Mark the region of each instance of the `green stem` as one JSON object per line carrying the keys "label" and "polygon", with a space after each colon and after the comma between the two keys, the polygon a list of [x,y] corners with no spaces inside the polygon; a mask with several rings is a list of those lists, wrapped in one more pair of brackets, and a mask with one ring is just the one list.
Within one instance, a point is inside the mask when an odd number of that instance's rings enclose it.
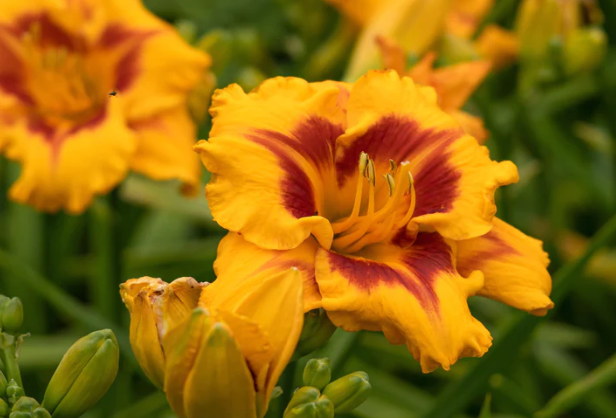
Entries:
{"label": "green stem", "polygon": [[103,316],[116,320],[118,315],[117,303],[119,299],[117,291],[117,280],[118,276],[115,268],[117,264],[115,257],[114,228],[112,217],[112,211],[106,197],[99,197],[92,205],[89,212],[89,238],[91,249],[97,257],[90,275],[90,284],[91,296],[94,302],[96,308]]}
{"label": "green stem", "polygon": [[0,358],[4,365],[6,373],[7,381],[9,382],[13,380],[21,387],[23,388],[23,384],[19,367],[17,360],[15,341],[15,337],[5,335],[0,336],[4,341],[9,338],[13,340],[11,344],[3,344],[3,348],[0,351]]}

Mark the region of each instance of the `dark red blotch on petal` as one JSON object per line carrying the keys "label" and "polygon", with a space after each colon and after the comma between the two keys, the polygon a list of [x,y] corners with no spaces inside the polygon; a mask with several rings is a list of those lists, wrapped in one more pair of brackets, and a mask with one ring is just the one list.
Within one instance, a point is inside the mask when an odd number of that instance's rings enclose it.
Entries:
{"label": "dark red blotch on petal", "polygon": [[329,252],[329,261],[332,271],[339,273],[348,280],[354,286],[367,292],[380,285],[395,286],[402,286],[414,296],[425,310],[437,313],[439,302],[434,286],[439,275],[456,273],[452,260],[451,249],[437,233],[420,233],[411,247],[405,251],[400,261],[404,268],[393,267],[387,264],[363,258],[352,258],[333,252]]}
{"label": "dark red blotch on petal", "polygon": [[378,165],[388,164],[390,158],[399,164],[403,161],[414,161],[421,155],[421,168],[419,172],[413,173],[417,198],[417,205],[415,211],[415,216],[433,213],[442,213],[451,210],[453,202],[459,193],[458,184],[461,175],[450,162],[451,154],[448,150],[449,146],[464,133],[459,129],[443,130],[425,129],[420,126],[418,122],[395,115],[387,115],[376,123],[363,135],[355,140],[336,163],[338,182],[341,187],[356,171],[360,153],[365,151]]}
{"label": "dark red blotch on petal", "polygon": [[457,268],[461,275],[466,277],[476,270],[481,270],[481,269],[485,263],[503,256],[514,255],[519,255],[519,252],[506,241],[501,238],[493,230],[478,239],[480,239],[488,241],[488,248],[477,252],[471,257],[466,257],[458,260]]}
{"label": "dark red blotch on petal", "polygon": [[310,165],[316,168],[333,167],[334,146],[336,139],[343,131],[342,127],[334,124],[325,119],[317,117],[311,117],[297,126],[289,136],[276,131],[259,129],[247,135],[246,138],[266,148],[277,156],[281,167],[285,174],[281,182],[283,204],[294,217],[299,218],[315,215],[316,206],[314,192],[311,181],[301,166],[290,154],[294,151],[304,158]]}

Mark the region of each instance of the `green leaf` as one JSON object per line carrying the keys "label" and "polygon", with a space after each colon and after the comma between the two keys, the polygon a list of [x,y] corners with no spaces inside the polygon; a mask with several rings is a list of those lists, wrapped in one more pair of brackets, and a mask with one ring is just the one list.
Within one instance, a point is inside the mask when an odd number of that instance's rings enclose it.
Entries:
{"label": "green leaf", "polygon": [[488,393],[485,398],[479,417],[480,418],[491,418],[492,414],[491,413],[491,394]]}

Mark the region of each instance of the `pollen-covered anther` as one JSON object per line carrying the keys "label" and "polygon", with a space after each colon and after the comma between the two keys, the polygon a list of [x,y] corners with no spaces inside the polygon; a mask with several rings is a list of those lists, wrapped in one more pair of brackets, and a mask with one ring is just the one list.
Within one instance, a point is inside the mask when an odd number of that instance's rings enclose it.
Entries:
{"label": "pollen-covered anther", "polygon": [[[415,207],[415,200],[414,181],[410,169],[410,164],[406,161],[399,164],[390,159],[390,172],[381,175],[387,184],[389,192],[389,197],[383,206],[375,211],[376,175],[374,161],[368,158],[363,176],[369,180],[369,192],[367,209],[362,210],[362,192],[359,187],[363,188],[363,184],[359,179],[358,191],[351,216],[333,224],[335,236],[333,248],[340,252],[347,253],[355,253],[367,245],[383,241],[395,231],[406,225],[411,220]],[[400,217],[400,205],[409,205],[404,216]]]}

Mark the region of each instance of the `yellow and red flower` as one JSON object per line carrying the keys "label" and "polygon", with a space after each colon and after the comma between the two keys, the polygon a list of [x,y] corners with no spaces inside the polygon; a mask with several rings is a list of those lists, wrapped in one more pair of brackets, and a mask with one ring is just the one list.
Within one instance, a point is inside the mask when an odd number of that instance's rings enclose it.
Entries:
{"label": "yellow and red flower", "polygon": [[4,147],[7,156],[22,163],[22,173],[10,191],[11,198],[46,211],[65,210],[78,213],[88,206],[94,195],[105,193],[119,183],[130,169],[158,180],[180,179],[188,192],[198,184],[200,167],[189,151],[195,139],[195,127],[187,110],[187,97],[206,75],[210,57],[184,43],[174,29],[148,12],[139,0],[122,1],[118,0],[36,0],[27,2],[5,1],[0,6],[0,128],[0,148]]}
{"label": "yellow and red flower", "polygon": [[546,269],[548,260],[539,243],[495,218],[494,192],[498,187],[518,180],[515,164],[490,160],[487,149],[464,131],[456,120],[438,107],[436,92],[392,71],[371,71],[353,84],[331,82],[311,83],[295,78],[273,78],[248,95],[237,84],[215,92],[212,108],[213,124],[210,139],[195,146],[212,178],[205,190],[215,221],[230,231],[220,244],[215,269],[219,276],[225,276],[207,288],[213,290],[218,286],[241,286],[253,276],[297,266],[304,280],[304,310],[324,307],[333,323],[349,331],[365,330],[382,331],[393,344],[406,344],[426,373],[439,366],[448,369],[460,356],[481,356],[491,344],[490,332],[470,314],[466,298],[478,293],[540,315],[552,306],[549,296],[551,281]]}

